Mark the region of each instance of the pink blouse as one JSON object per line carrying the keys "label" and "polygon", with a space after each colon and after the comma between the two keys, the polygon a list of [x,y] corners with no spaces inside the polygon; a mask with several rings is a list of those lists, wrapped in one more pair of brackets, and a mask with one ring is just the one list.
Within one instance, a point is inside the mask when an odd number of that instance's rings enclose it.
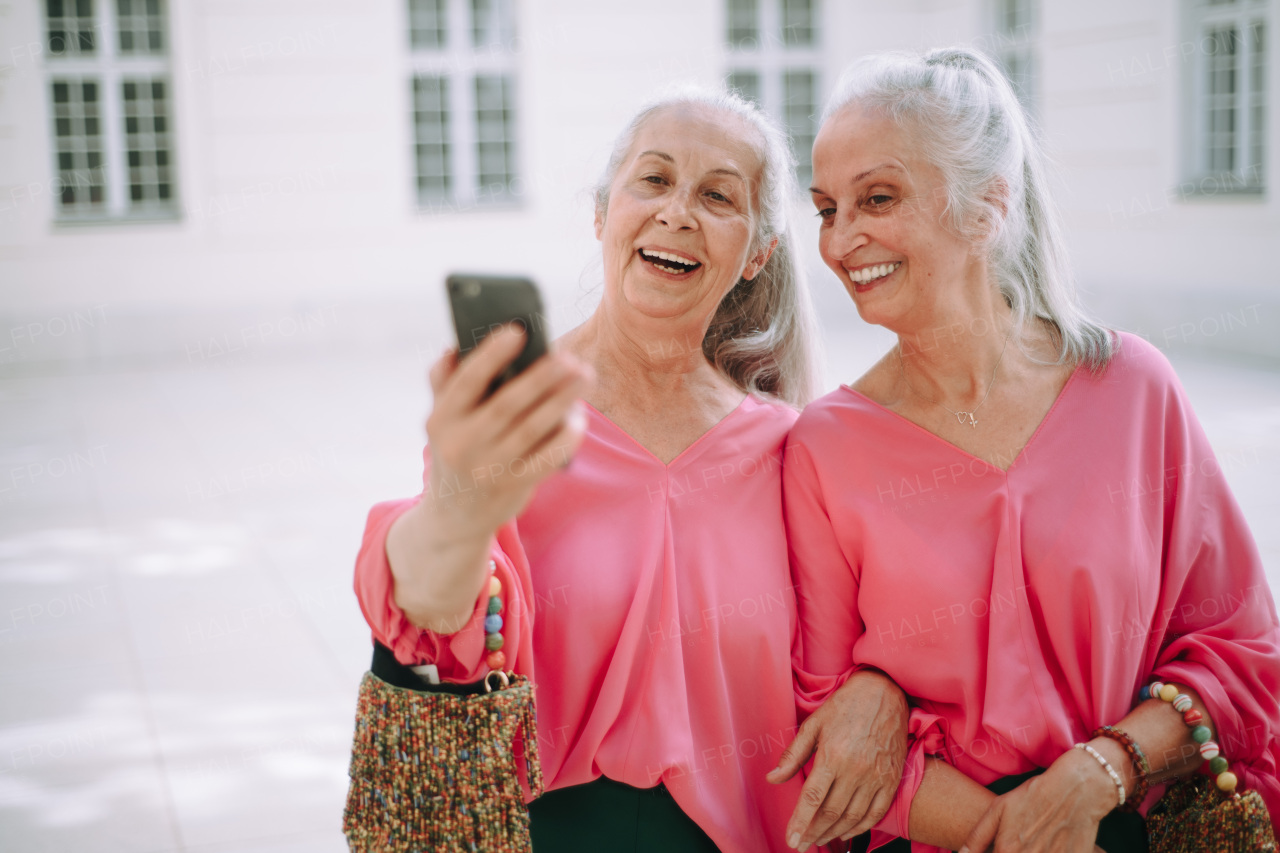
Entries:
{"label": "pink blouse", "polygon": [[[524,512],[497,534],[493,554],[504,591],[507,667],[535,679],[539,746],[548,790],[590,782],[602,774],[637,788],[664,783],[680,806],[725,853],[785,849],[785,826],[800,792],[800,778],[776,787],[764,781],[797,729],[790,652],[797,629],[782,517],[780,464],[784,439],[797,414],[786,407],[748,396],[734,411],[666,466],[598,411],[590,408],[588,433],[568,469],[545,480]],[[485,672],[482,622],[487,596],[482,596],[468,626],[447,637],[414,627],[396,605],[384,546],[388,528],[417,499],[379,504],[371,511],[356,568],[356,593],[375,636],[405,664],[436,663],[446,681],[475,681]],[[469,491],[483,486],[482,478],[446,485],[440,499],[467,500]]]}
{"label": "pink blouse", "polygon": [[879,829],[904,836],[926,754],[941,757],[980,783],[1046,766],[1100,725],[1115,723],[1133,709],[1140,687],[1154,678],[1190,685],[1203,697],[1218,730],[1218,741],[1245,788],[1259,789],[1274,817],[1280,817],[1277,749],[1280,626],[1256,547],[1186,396],[1164,356],[1141,338],[1123,334],[1120,352],[1099,376],[1078,368],[1034,436],[1005,473],[844,386],[807,407],[789,436],[784,477],[785,508],[803,639],[795,662],[803,709],[812,711],[859,666],[876,667],[891,676],[912,699],[908,766],[893,807]]}

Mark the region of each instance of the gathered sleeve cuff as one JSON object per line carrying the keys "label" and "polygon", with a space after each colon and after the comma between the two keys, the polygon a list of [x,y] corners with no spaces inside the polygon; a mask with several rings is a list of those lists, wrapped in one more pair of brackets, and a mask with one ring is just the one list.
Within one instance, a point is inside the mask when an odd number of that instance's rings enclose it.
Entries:
{"label": "gathered sleeve cuff", "polygon": [[945,751],[945,738],[942,727],[943,717],[917,708],[911,708],[908,725],[907,753],[902,778],[896,795],[885,816],[871,831],[870,850],[882,846],[897,838],[908,838],[910,813],[914,798],[922,782],[926,766],[925,758],[943,755]]}
{"label": "gathered sleeve cuff", "polygon": [[[396,520],[419,502],[420,498],[378,503],[370,511],[355,568],[355,592],[363,613],[375,639],[390,649],[400,663],[407,665],[434,664],[442,681],[461,683],[476,682],[488,673],[483,623],[489,598],[487,588],[482,589],[470,618],[457,632],[440,633],[415,625],[395,601],[395,586],[385,548],[388,532]],[[505,669],[530,674],[531,610],[526,572],[519,571],[516,564],[524,558],[513,521],[500,529],[489,549],[496,575],[502,584],[504,653],[507,659]]]}

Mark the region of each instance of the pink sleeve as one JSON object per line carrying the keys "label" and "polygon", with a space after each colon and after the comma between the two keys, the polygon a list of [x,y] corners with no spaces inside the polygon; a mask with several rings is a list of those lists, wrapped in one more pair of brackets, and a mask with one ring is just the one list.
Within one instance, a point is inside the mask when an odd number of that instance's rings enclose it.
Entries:
{"label": "pink sleeve", "polygon": [[911,708],[908,727],[908,749],[902,777],[896,796],[884,818],[872,829],[870,849],[875,849],[899,837],[908,838],[910,809],[923,779],[926,757],[940,755],[945,752],[942,717],[917,708]]}
{"label": "pink sleeve", "polygon": [[[470,619],[456,633],[442,634],[414,625],[394,600],[394,583],[384,545],[392,523],[421,500],[430,499],[425,493],[417,498],[378,503],[370,511],[355,568],[355,593],[374,638],[392,650],[397,660],[406,665],[435,664],[443,681],[475,682],[488,673],[483,626],[489,595],[483,590]],[[500,528],[489,551],[502,585],[505,669],[532,676],[531,634],[532,596],[529,575],[515,521]]]}
{"label": "pink sleeve", "polygon": [[1223,755],[1227,757],[1243,788],[1260,790],[1275,821],[1280,819],[1280,785],[1277,781],[1277,737],[1280,727],[1277,697],[1280,693],[1280,634],[1275,607],[1257,548],[1215,456],[1177,381],[1170,375],[1164,430],[1165,456],[1164,563],[1159,613],[1155,614],[1153,629],[1161,640],[1151,677],[1190,686],[1199,693],[1211,714]]}
{"label": "pink sleeve", "polygon": [[852,658],[853,644],[865,631],[858,609],[858,579],[837,541],[813,463],[807,448],[793,439],[788,442],[783,469],[783,495],[791,573],[796,592],[799,641],[794,644],[793,655],[797,708],[801,719],[812,713],[856,671]]}

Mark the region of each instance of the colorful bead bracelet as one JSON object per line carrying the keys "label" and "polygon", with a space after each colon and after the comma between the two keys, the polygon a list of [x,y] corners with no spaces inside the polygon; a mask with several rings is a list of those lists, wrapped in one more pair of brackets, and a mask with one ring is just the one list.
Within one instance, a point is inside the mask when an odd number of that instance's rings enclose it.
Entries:
{"label": "colorful bead bracelet", "polygon": [[502,611],[503,603],[501,598],[502,584],[496,573],[496,562],[489,560],[489,576],[487,614],[484,619],[485,645],[487,652],[486,663],[491,671],[502,672],[506,663],[506,657],[503,651],[504,639],[501,632],[503,625]]}
{"label": "colorful bead bracelet", "polygon": [[1118,808],[1122,811],[1136,811],[1145,799],[1150,785],[1149,775],[1150,771],[1149,762],[1141,748],[1132,737],[1122,730],[1111,726],[1102,726],[1092,733],[1092,738],[1105,737],[1117,741],[1125,749],[1135,770],[1135,782],[1133,791],[1129,793],[1126,802]]}
{"label": "colorful bead bracelet", "polygon": [[1191,728],[1191,737],[1199,746],[1199,751],[1202,759],[1209,761],[1210,769],[1216,778],[1216,787],[1226,795],[1234,792],[1238,783],[1238,777],[1230,771],[1228,761],[1222,756],[1219,745],[1212,740],[1212,731],[1203,724],[1203,714],[1192,706],[1192,701],[1187,694],[1180,693],[1175,685],[1162,683],[1157,681],[1148,686],[1144,686],[1139,694],[1142,699],[1156,698],[1172,705],[1175,710],[1180,712],[1186,725]]}

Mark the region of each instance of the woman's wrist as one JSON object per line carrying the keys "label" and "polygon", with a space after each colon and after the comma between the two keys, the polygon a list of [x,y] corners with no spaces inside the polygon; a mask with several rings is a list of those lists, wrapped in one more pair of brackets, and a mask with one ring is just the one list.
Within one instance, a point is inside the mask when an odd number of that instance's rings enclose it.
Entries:
{"label": "woman's wrist", "polygon": [[430,509],[420,502],[393,524],[388,534],[386,548],[394,583],[394,600],[414,625],[443,634],[457,633],[470,620],[487,574],[486,570],[494,535],[449,529],[446,519],[433,515]]}
{"label": "woman's wrist", "polygon": [[1074,748],[1068,750],[1054,763],[1063,765],[1063,770],[1073,775],[1081,795],[1077,800],[1092,818],[1099,820],[1119,806],[1119,793],[1116,781],[1107,770],[1103,762],[1110,766],[1127,794],[1132,789],[1133,781],[1125,776],[1123,749],[1119,758],[1111,748],[1114,744],[1099,743],[1099,738],[1087,744],[1104,760],[1099,761],[1094,755],[1084,749]]}

